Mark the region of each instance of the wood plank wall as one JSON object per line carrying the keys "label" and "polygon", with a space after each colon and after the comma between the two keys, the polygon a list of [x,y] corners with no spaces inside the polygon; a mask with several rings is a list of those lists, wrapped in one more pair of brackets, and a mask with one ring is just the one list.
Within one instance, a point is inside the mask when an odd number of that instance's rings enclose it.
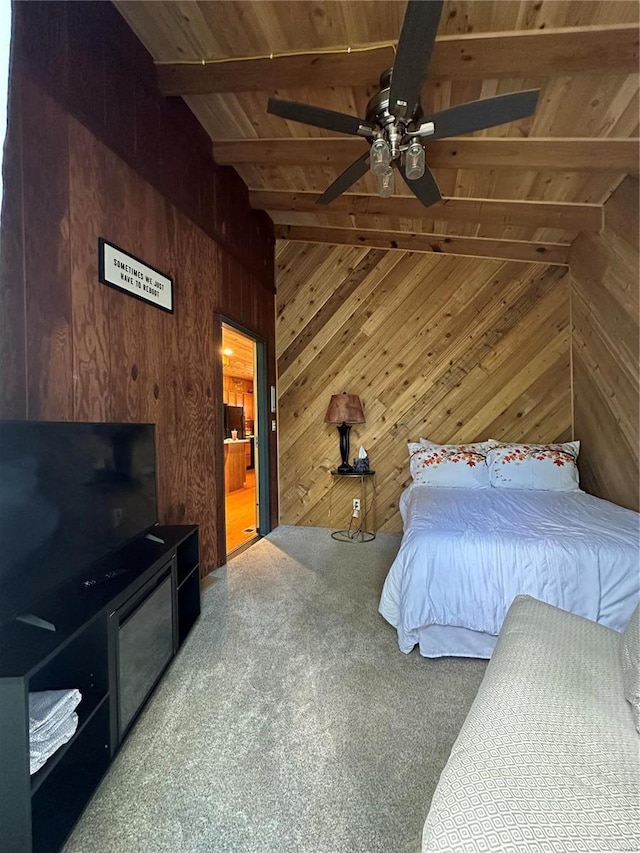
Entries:
{"label": "wood plank wall", "polygon": [[[220,564],[224,553],[223,517],[222,378],[220,314],[237,321],[267,341],[270,382],[275,383],[273,264],[269,262],[273,242],[264,220],[255,218],[240,195],[235,207],[227,207],[229,173],[205,164],[195,184],[209,187],[211,217],[205,230],[184,173],[172,188],[162,187],[161,158],[138,169],[144,112],[137,112],[135,68],[123,89],[134,100],[119,104],[124,124],[137,117],[138,130],[124,156],[108,137],[104,97],[112,81],[101,51],[92,59],[83,53],[82,76],[74,67],[75,52],[63,47],[75,44],[69,17],[75,15],[76,37],[87,28],[77,16],[113,24],[112,37],[118,37],[118,24],[129,31],[110,4],[52,3],[17,4],[16,24],[2,218],[2,275],[0,291],[0,417],[54,420],[156,422],[157,428],[159,511],[165,523],[197,523],[201,525],[203,574]],[[102,236],[175,278],[173,316],[97,282],[97,237]],[[272,524],[277,523],[277,469],[275,434],[271,439]],[[42,79],[42,69],[64,76],[63,97],[54,97]],[[168,124],[176,145],[175,160],[191,151],[179,128]],[[156,133],[148,144],[163,144],[168,157],[171,146]],[[41,58],[40,70],[34,67],[32,51]],[[56,30],[61,14],[68,29]],[[161,118],[164,103],[158,98],[156,109]],[[197,208],[206,198],[198,192]],[[131,58],[130,32],[126,45]]]}
{"label": "wood plank wall", "polygon": [[605,205],[605,228],[600,234],[580,235],[573,244],[570,253],[572,316],[574,412],[576,438],[581,438],[580,471],[582,487],[594,494],[633,509],[639,510],[639,451],[640,441],[639,418],[639,222],[638,211],[639,187],[637,178],[628,177]]}
{"label": "wood plank wall", "polygon": [[279,381],[281,523],[340,527],[348,517],[352,495],[343,483],[333,485],[329,473],[339,462],[337,431],[323,422],[330,395],[344,391],[360,395],[368,422],[352,428],[352,456],[362,441],[376,471],[378,529],[401,530],[397,501],[409,478],[406,443],[422,436],[443,443],[489,438],[537,441],[569,439],[572,432],[569,320],[569,278],[566,268],[364,248],[278,241],[276,249],[277,315],[276,325]]}

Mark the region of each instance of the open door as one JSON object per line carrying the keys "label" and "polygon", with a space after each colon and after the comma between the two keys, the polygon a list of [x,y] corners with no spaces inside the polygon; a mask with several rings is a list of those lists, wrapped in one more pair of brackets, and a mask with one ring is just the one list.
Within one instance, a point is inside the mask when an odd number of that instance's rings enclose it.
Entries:
{"label": "open door", "polygon": [[259,431],[264,420],[258,415],[259,401],[258,349],[260,342],[231,324],[223,321],[222,326],[224,470],[225,489],[226,549],[227,557],[250,544],[258,538],[260,527],[260,505],[261,493],[260,484]]}

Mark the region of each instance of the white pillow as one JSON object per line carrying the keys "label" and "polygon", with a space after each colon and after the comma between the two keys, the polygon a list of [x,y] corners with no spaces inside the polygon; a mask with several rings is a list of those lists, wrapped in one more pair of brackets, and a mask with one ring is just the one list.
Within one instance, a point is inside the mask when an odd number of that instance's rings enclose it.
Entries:
{"label": "white pillow", "polygon": [[492,448],[487,455],[487,464],[491,486],[504,489],[519,489],[561,491],[579,491],[579,477],[576,461],[578,456],[580,442],[574,441],[560,444],[501,444]]}
{"label": "white pillow", "polygon": [[490,486],[488,471],[485,460],[490,447],[489,442],[484,442],[466,445],[438,445],[431,443],[409,443],[410,469],[413,481],[418,484],[438,487],[455,488],[486,488]]}

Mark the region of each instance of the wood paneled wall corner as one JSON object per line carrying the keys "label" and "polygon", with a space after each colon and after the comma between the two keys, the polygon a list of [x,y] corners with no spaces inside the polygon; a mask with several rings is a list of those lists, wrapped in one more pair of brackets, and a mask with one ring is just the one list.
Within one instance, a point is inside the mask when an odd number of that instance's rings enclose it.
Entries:
{"label": "wood paneled wall corner", "polygon": [[572,350],[575,435],[581,442],[579,465],[582,486],[589,492],[633,509],[640,509],[640,474],[639,463],[640,441],[640,342],[639,189],[637,178],[627,177],[605,205],[605,228],[598,234],[582,234],[573,242],[570,253],[572,320]]}
{"label": "wood paneled wall corner", "polygon": [[278,307],[277,316],[280,427],[281,523],[340,527],[349,516],[350,494],[331,480],[328,472],[339,462],[336,430],[322,422],[330,394],[344,390],[359,394],[365,406],[366,424],[352,428],[352,450],[364,443],[376,472],[378,525],[384,530],[400,530],[398,499],[409,479],[406,442],[422,436],[441,442],[457,442],[489,437],[549,441],[571,436],[569,309],[569,279],[566,268],[527,264],[321,244],[283,242],[277,244]]}

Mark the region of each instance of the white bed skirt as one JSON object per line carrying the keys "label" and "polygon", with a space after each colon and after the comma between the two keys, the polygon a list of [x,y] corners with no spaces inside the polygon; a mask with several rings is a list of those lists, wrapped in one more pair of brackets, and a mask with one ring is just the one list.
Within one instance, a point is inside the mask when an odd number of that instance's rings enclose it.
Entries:
{"label": "white bed skirt", "polygon": [[432,658],[448,656],[490,659],[497,641],[497,636],[460,627],[453,626],[431,625],[419,629],[418,633],[419,637],[418,644],[420,653],[423,657]]}

